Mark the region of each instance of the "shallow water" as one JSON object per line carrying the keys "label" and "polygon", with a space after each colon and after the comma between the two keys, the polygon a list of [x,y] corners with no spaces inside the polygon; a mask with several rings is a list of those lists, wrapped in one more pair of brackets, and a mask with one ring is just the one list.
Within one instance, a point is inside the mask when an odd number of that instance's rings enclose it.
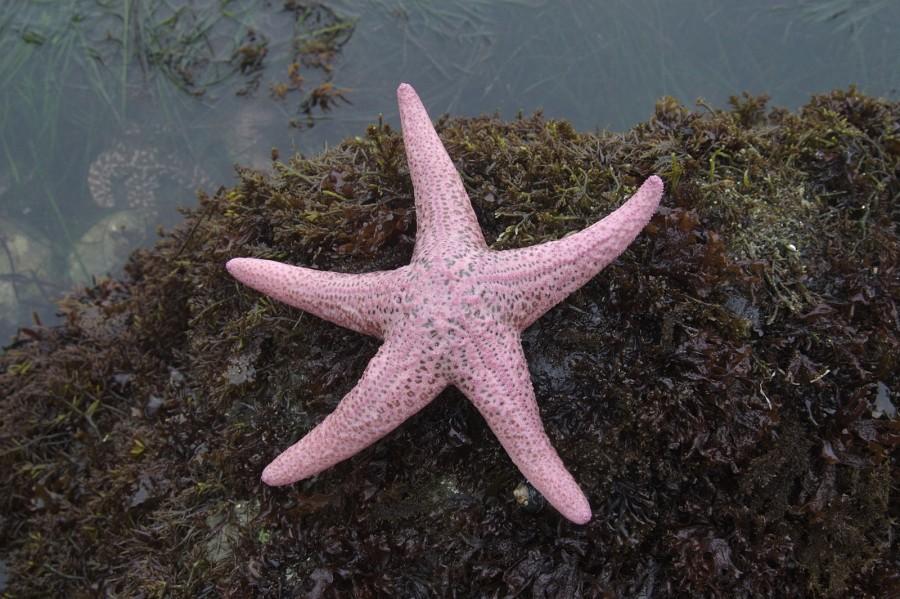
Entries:
{"label": "shallow water", "polygon": [[[254,1],[74,0],[66,9],[49,0],[6,0],[0,9],[0,104],[3,124],[0,163],[0,341],[31,322],[33,311],[45,323],[55,322],[53,301],[71,288],[120,269],[132,248],[153,243],[156,226],[178,223],[178,206],[193,206],[196,187],[209,192],[233,182],[232,163],[267,168],[273,146],[284,157],[295,151],[311,153],[360,133],[380,116],[398,126],[394,90],[400,80],[414,84],[432,114],[473,115],[496,112],[507,118],[541,109],[550,117],[569,119],[577,128],[622,130],[649,117],[658,96],[672,95],[690,106],[700,97],[710,107],[724,106],[729,96],[744,91],[770,94],[773,104],[795,109],[814,93],[854,84],[867,93],[897,99],[900,87],[899,3],[881,0],[782,1],[776,2],[621,0],[608,2],[532,0],[457,0],[450,2],[379,0],[329,2],[330,10],[287,10],[276,0],[267,9]],[[310,95],[324,83],[343,96]],[[314,102],[318,96],[335,102],[326,110]]]}

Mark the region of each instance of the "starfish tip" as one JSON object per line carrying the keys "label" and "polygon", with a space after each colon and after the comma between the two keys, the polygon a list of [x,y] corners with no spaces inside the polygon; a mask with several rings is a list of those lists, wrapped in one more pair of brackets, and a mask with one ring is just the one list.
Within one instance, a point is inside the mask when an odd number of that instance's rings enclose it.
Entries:
{"label": "starfish tip", "polygon": [[397,89],[397,94],[399,98],[405,95],[416,95],[414,88],[409,84],[404,82],[399,85]]}
{"label": "starfish tip", "polygon": [[592,511],[585,501],[585,505],[576,507],[572,513],[566,516],[574,523],[580,525],[588,524],[592,517]]}
{"label": "starfish tip", "polygon": [[239,280],[243,280],[242,277],[250,272],[254,259],[250,258],[231,258],[225,265],[227,270],[231,275]]}
{"label": "starfish tip", "polygon": [[239,270],[241,265],[242,259],[240,258],[232,258],[226,262],[226,268],[230,274],[234,275],[236,270]]}
{"label": "starfish tip", "polygon": [[664,183],[660,177],[656,175],[652,175],[646,179],[645,184],[657,188],[661,189],[664,187]]}
{"label": "starfish tip", "polygon": [[284,484],[279,472],[275,469],[272,468],[273,464],[269,464],[263,471],[261,478],[263,483],[269,486],[280,486]]}

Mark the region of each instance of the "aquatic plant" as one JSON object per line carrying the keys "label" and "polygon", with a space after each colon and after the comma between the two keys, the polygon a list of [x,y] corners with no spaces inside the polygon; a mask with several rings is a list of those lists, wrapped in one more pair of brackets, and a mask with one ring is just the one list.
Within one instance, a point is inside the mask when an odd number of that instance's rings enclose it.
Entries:
{"label": "aquatic plant", "polygon": [[[53,261],[42,270],[52,273],[50,279],[64,278],[71,254],[77,280],[89,281],[93,275],[79,251],[78,238],[108,215],[97,208],[86,187],[87,175],[97,156],[126,137],[176,152],[182,160],[206,165],[223,150],[192,130],[205,103],[227,95],[252,93],[262,85],[279,80],[292,65],[304,64],[303,80],[296,74],[294,113],[311,121],[313,112],[329,109],[332,99],[347,93],[334,85],[331,65],[353,31],[355,22],[316,2],[261,3],[249,0],[169,2],[165,0],[78,0],[62,3],[37,0],[9,0],[0,16],[0,118],[5,125],[0,132],[0,219],[27,223],[53,241]],[[170,201],[181,206],[193,202],[193,189],[184,189]],[[0,329],[5,334],[10,320],[19,321],[18,315],[2,314]]]}

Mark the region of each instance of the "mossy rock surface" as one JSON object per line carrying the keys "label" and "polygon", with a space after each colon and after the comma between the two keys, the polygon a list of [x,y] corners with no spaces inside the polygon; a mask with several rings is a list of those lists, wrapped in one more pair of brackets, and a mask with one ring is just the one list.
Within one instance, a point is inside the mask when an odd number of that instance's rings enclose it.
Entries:
{"label": "mossy rock surface", "polygon": [[378,343],[269,300],[231,280],[223,265],[232,256],[255,256],[350,273],[398,267],[411,257],[415,227],[412,192],[399,133],[380,124],[320,156],[279,163],[272,177],[241,170],[239,185],[206,198],[150,250],[134,253],[121,280],[107,281],[60,303],[68,322],[55,329],[29,327],[0,358],[0,560],[6,563],[10,596],[532,597],[699,596],[885,597],[900,592],[896,392],[900,389],[900,200],[900,104],[865,97],[852,89],[815,97],[796,113],[766,107],[764,98],[736,97],[731,110],[694,112],[664,98],[649,121],[624,134],[581,134],[565,123],[536,116],[505,123],[491,118],[441,120],[437,129],[462,174],[487,240],[495,249],[529,245],[580,229],[612,211],[648,174],[660,174],[668,186],[660,211],[623,256],[523,333],[543,421],[556,447],[591,501],[595,516],[587,526],[573,526],[538,500],[523,508],[513,496],[522,479],[471,404],[452,388],[380,443],[315,478],[280,490],[263,487],[258,478],[265,463],[324,418],[361,375]]}

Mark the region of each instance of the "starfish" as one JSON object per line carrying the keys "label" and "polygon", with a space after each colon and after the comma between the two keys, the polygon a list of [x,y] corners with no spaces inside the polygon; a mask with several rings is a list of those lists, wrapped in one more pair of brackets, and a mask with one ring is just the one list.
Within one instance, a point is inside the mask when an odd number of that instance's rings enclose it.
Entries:
{"label": "starfish", "polygon": [[520,335],[532,322],[584,284],[625,250],[655,213],[664,188],[661,179],[651,175],[628,201],[602,220],[576,234],[531,247],[501,251],[488,249],[460,175],[442,144],[419,97],[409,84],[401,84],[397,91],[404,142],[414,192],[417,221],[415,245],[411,263],[395,270],[357,274],[335,273],[254,258],[233,258],[225,266],[236,279],[268,296],[342,326],[384,340],[356,385],[320,424],[271,462],[262,472],[262,482],[276,487],[311,477],[375,443],[429,403],[448,385],[454,385],[474,404],[521,473],[565,518],[582,525],[592,518],[588,500],[552,446],[541,422]]}

